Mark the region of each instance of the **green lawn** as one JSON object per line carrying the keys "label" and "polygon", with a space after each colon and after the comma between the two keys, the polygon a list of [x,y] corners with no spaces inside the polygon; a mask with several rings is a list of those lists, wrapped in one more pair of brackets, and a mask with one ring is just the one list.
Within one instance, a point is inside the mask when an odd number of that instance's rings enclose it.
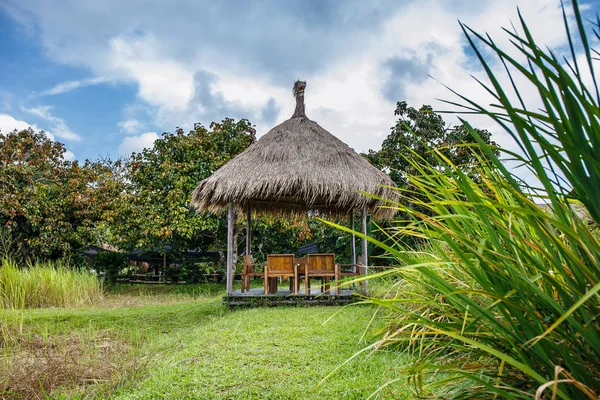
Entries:
{"label": "green lawn", "polygon": [[[217,285],[196,286],[118,287],[96,308],[26,310],[22,312],[2,311],[4,354],[0,368],[0,387],[7,391],[2,395],[26,398],[47,393],[52,398],[104,398],[135,399],[174,398],[222,399],[305,399],[324,398],[365,399],[387,380],[397,377],[397,367],[406,363],[401,354],[381,351],[373,354],[362,354],[345,364],[346,360],[369,343],[369,334],[360,342],[374,310],[364,307],[266,308],[227,310],[221,305],[222,287]],[[379,393],[375,398],[405,398],[399,384]],[[331,376],[319,385],[323,378],[333,372]]]}

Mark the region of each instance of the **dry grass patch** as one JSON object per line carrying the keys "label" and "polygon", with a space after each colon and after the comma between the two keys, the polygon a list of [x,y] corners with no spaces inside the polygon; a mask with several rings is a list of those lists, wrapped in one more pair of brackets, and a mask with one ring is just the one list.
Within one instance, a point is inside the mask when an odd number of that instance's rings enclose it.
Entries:
{"label": "dry grass patch", "polygon": [[[114,382],[132,374],[140,368],[140,364],[133,356],[132,347],[124,341],[98,332],[87,334],[83,332],[47,337],[16,329],[3,337],[2,353],[0,357],[0,397],[8,399],[41,399],[56,391],[81,392],[89,392],[94,390],[90,385]],[[101,385],[95,390],[109,390],[111,385]]]}

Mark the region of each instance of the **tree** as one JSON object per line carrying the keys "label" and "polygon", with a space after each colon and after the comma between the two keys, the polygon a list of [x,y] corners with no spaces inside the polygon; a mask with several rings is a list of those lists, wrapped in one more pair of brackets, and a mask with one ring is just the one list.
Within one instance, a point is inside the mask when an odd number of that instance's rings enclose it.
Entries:
{"label": "tree", "polygon": [[223,216],[207,213],[198,213],[191,203],[191,193],[200,181],[208,177],[220,167],[255,141],[255,131],[250,122],[244,119],[237,122],[228,118],[219,123],[212,122],[209,130],[200,124],[195,124],[194,129],[187,134],[179,128],[173,133],[163,133],[162,138],[156,140],[152,148],[145,149],[140,153],[133,153],[127,163],[127,174],[129,181],[129,190],[122,195],[119,222],[112,227],[114,239],[121,248],[129,249],[140,248],[158,251],[162,253],[183,251],[187,249],[206,248],[215,245],[220,248],[225,235],[226,225]]}
{"label": "tree", "polygon": [[[417,161],[418,165],[423,162],[421,158],[434,167],[443,168],[432,150],[438,150],[456,166],[460,168],[469,175],[473,174],[478,163],[477,156],[485,158],[484,153],[471,145],[476,145],[476,141],[468,132],[465,126],[461,125],[452,128],[448,128],[442,117],[433,111],[432,106],[424,105],[418,110],[412,107],[408,107],[406,101],[397,102],[395,113],[399,118],[395,125],[391,128],[391,133],[383,142],[381,150],[377,151],[371,150],[366,155],[367,159],[375,166],[386,172],[399,187],[405,187],[407,182],[403,175],[408,174],[413,175],[417,173],[409,160]],[[488,144],[497,145],[491,140],[491,135],[487,130],[475,129],[481,138]]]}
{"label": "tree", "polygon": [[82,165],[77,161],[68,161],[64,159],[65,148],[63,144],[51,140],[42,132],[36,132],[29,129],[0,135],[0,227],[10,233],[10,237],[15,246],[20,248],[22,257],[26,259],[34,258],[56,258],[68,255],[73,251],[93,243],[98,244],[97,226],[111,215],[114,204],[113,199],[117,197],[121,189],[119,181],[114,179],[114,169],[119,167],[120,162],[102,161],[93,162],[86,160]]}
{"label": "tree", "polygon": [[[391,129],[391,134],[382,142],[382,148],[378,151],[370,150],[364,156],[375,166],[388,174],[399,188],[414,190],[406,176],[418,176],[421,172],[412,164],[421,165],[425,163],[442,172],[446,168],[445,164],[439,160],[436,151],[440,153],[470,177],[476,177],[479,160],[488,158],[479,148],[476,141],[463,124],[450,128],[439,114],[435,113],[430,105],[423,105],[419,110],[408,106],[406,101],[398,102],[394,114],[400,117]],[[491,135],[487,130],[474,129],[485,142],[495,146],[495,142],[491,141]],[[412,237],[402,237],[401,241],[407,246],[412,247],[417,246],[419,241]],[[386,241],[387,235],[380,232],[372,231],[372,235],[382,241]],[[412,197],[425,199],[427,195],[410,192]],[[425,207],[418,207],[421,212],[429,214],[430,210]],[[384,230],[389,226],[385,223],[381,226]]]}

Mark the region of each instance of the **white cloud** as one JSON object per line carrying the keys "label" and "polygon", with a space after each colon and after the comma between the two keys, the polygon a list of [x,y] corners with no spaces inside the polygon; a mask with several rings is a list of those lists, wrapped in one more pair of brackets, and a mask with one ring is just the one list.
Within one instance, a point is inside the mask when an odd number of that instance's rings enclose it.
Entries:
{"label": "white cloud", "polygon": [[[117,82],[132,82],[138,85],[138,101],[152,110],[152,120],[142,126],[139,115],[126,113],[119,126],[124,133],[136,134],[152,123],[166,130],[177,125],[189,130],[193,121],[208,124],[211,120],[231,116],[235,111],[255,123],[259,137],[272,126],[290,117],[294,108],[291,87],[295,78],[307,79],[306,103],[308,116],[359,151],[378,148],[394,122],[395,100],[405,100],[413,107],[430,104],[437,109],[449,108],[436,98],[454,99],[441,84],[431,79],[415,79],[415,74],[385,69],[390,59],[409,61],[444,84],[483,104],[490,104],[489,96],[469,74],[481,77],[481,71],[468,49],[468,45],[458,24],[459,19],[479,32],[489,32],[495,41],[505,47],[509,46],[508,36],[500,29],[518,21],[517,5],[542,47],[558,48],[566,43],[559,0],[501,0],[482,2],[450,2],[430,0],[407,2],[378,3],[381,8],[362,1],[319,5],[335,8],[331,14],[313,10],[308,2],[272,2],[269,7],[253,7],[250,3],[241,3],[231,10],[219,3],[188,2],[156,4],[151,9],[135,3],[116,0],[71,2],[68,12],[56,12],[56,7],[44,1],[14,2],[6,10],[26,27],[35,24],[40,29],[42,45],[52,59],[60,63],[86,67],[97,76]],[[158,136],[151,131],[140,135],[124,139],[118,149],[121,154],[136,151],[152,143]],[[485,118],[469,116],[474,125],[492,131],[496,141],[506,148],[514,149],[511,139]],[[279,107],[275,123],[262,121],[260,110],[273,97]],[[214,77],[201,96],[197,96],[198,85],[194,78],[199,71]],[[536,104],[536,91],[526,86],[521,93],[527,102]],[[67,83],[49,90],[57,93],[78,85]],[[456,118],[446,115],[446,121],[456,123]],[[500,71],[500,65],[492,63],[494,70]],[[163,24],[167,16],[173,23]],[[270,7],[276,9],[271,16]]]}
{"label": "white cloud", "polygon": [[31,98],[53,95],[63,94],[79,88],[101,84],[109,82],[109,79],[102,77],[96,77],[79,80],[62,82],[47,90],[34,94]]}
{"label": "white cloud", "polygon": [[81,137],[77,134],[71,131],[71,130],[63,119],[55,116],[51,114],[52,106],[41,106],[30,108],[22,107],[23,110],[34,115],[46,120],[52,124],[51,130],[56,137],[67,140],[76,141],[80,141]]}
{"label": "white cloud", "polygon": [[149,148],[153,146],[155,139],[156,141],[159,137],[156,132],[147,132],[137,136],[131,136],[124,138],[119,146],[118,150],[120,155],[124,156],[128,156],[135,152],[141,152],[145,148]]}
{"label": "white cloud", "polygon": [[181,109],[185,107],[192,95],[193,87],[193,75],[194,71],[184,64],[164,57],[161,51],[161,44],[151,34],[142,36],[121,36],[113,38],[110,42],[107,56],[106,67],[123,78],[136,81],[139,86],[138,96],[151,105],[160,107],[166,111]]}
{"label": "white cloud", "polygon": [[133,119],[130,119],[118,122],[118,126],[121,131],[127,134],[134,134],[138,132],[142,129],[143,125],[144,124],[140,121],[136,119],[132,118]]}
{"label": "white cloud", "polygon": [[[24,130],[30,128],[37,132],[42,130],[38,126],[34,124],[30,124],[22,120],[18,120],[11,116],[6,114],[0,114],[0,131],[6,134],[15,130],[19,131]],[[76,159],[75,154],[67,148],[63,156],[65,160],[71,161]],[[44,133],[50,140],[55,140],[54,135],[48,131],[44,131]]]}
{"label": "white cloud", "polygon": [[76,158],[75,154],[71,151],[67,149],[63,155],[64,159],[68,161],[72,161],[76,159]]}
{"label": "white cloud", "polygon": [[[427,72],[443,83],[485,104],[489,104],[489,97],[472,78],[470,74],[480,75],[479,67],[465,52],[466,42],[456,20],[460,18],[477,30],[490,32],[497,41],[508,44],[506,36],[501,30],[501,26],[509,26],[511,19],[516,19],[516,8],[518,4],[539,42],[554,47],[565,44],[565,36],[561,30],[562,20],[559,4],[555,0],[507,1],[485,3],[471,12],[463,8],[456,10],[437,1],[410,3],[400,11],[390,16],[380,28],[364,35],[355,43],[339,43],[347,46],[347,51],[318,71],[298,77],[308,80],[306,99],[308,115],[358,151],[379,147],[394,121],[394,103],[383,96],[382,91],[387,79],[403,80],[382,73],[382,65],[392,57],[414,56],[416,60],[429,61]],[[165,49],[170,40],[152,34],[116,36],[110,41],[108,69],[138,83],[140,98],[157,109],[153,121],[160,126],[189,125],[198,119],[207,124],[207,101],[190,104],[194,97],[194,73],[202,68],[216,77],[210,88],[212,96],[222,96],[230,107],[242,108],[257,126],[259,137],[270,128],[249,111],[258,109],[272,96],[282,108],[277,116],[277,123],[291,117],[294,105],[291,90],[292,80],[283,86],[244,68],[229,56],[218,54],[210,61],[200,55],[194,59],[176,58]],[[439,83],[430,78],[423,81],[406,81],[401,83],[405,89],[402,99],[417,107],[428,103],[439,109],[447,109],[437,98],[452,98],[452,94]],[[484,118],[471,118],[476,125],[496,131],[496,139],[503,147],[514,148],[513,141]],[[226,68],[216,66],[219,58],[234,62]],[[523,93],[526,99],[535,100],[535,91],[530,88]],[[455,118],[446,115],[448,122],[456,122]]]}
{"label": "white cloud", "polygon": [[[18,120],[11,116],[7,114],[0,114],[0,131],[6,134],[15,130],[19,131],[24,130],[31,128],[35,131],[42,131],[39,127],[34,124],[27,123],[26,121]],[[51,140],[55,139],[53,135],[49,132],[45,131],[45,133]]]}

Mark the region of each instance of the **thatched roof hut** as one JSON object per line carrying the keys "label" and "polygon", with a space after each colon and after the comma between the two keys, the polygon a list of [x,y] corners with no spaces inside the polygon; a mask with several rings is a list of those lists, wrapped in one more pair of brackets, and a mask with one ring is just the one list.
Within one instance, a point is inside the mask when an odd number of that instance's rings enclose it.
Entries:
{"label": "thatched roof hut", "polygon": [[297,81],[294,86],[294,95],[296,99],[296,108],[292,117],[269,131],[255,143],[224,165],[211,176],[200,183],[193,193],[192,201],[199,210],[222,210],[231,202],[237,207],[265,212],[302,213],[309,211],[317,211],[322,214],[345,214],[354,209],[360,210],[364,205],[376,218],[388,218],[394,215],[393,209],[379,207],[384,203],[359,193],[364,191],[386,199],[395,199],[394,183],[387,175],[373,166],[343,142],[306,116],[304,106],[305,82]]}

